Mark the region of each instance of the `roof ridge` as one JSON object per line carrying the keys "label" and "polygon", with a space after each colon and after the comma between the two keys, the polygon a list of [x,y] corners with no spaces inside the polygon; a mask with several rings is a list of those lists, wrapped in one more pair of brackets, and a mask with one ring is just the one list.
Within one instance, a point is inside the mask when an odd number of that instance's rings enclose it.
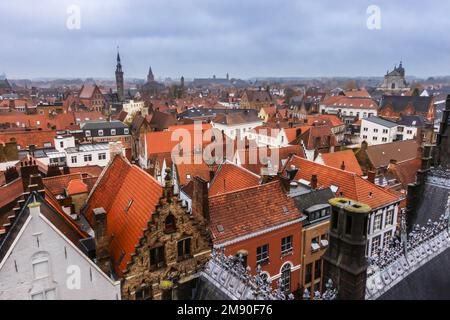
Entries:
{"label": "roof ridge", "polygon": [[209,199],[222,196],[233,193],[241,192],[241,191],[253,189],[258,188],[265,188],[266,186],[279,185],[280,183],[279,179],[274,181],[271,181],[263,184],[259,184],[255,186],[248,187],[235,190],[226,192],[208,197]]}

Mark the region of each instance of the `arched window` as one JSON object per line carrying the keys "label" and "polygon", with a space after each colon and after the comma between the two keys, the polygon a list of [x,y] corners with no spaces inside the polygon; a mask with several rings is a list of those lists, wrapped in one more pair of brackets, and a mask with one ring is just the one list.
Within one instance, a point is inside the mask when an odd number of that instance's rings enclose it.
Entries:
{"label": "arched window", "polygon": [[392,89],[395,89],[395,83],[392,83],[391,86]]}
{"label": "arched window", "polygon": [[281,287],[280,289],[284,292],[291,292],[291,265],[288,263],[284,265],[281,270]]}
{"label": "arched window", "polygon": [[176,231],[176,224],[175,217],[171,214],[170,214],[166,217],[165,222],[165,232],[168,233],[172,233]]}

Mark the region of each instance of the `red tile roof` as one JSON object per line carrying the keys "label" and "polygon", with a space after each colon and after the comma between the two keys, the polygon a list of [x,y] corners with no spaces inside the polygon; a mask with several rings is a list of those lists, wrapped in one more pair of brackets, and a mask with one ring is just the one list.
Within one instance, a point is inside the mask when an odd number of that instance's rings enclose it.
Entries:
{"label": "red tile roof", "polygon": [[[298,219],[302,218],[302,215],[295,206],[293,199],[287,196],[284,191],[280,181],[274,181],[269,183],[218,195],[209,198],[209,203],[211,226],[211,230],[213,237],[213,242],[217,244],[272,227]],[[223,227],[223,231],[218,231]]]}
{"label": "red tile roof", "polygon": [[337,108],[341,107],[342,108],[367,109],[374,109],[374,110],[378,109],[378,105],[376,101],[370,98],[356,98],[344,96],[333,96],[324,100],[321,104],[331,107]]}
{"label": "red tile roof", "polygon": [[258,175],[262,174],[261,173],[261,169],[267,166],[267,159],[276,159],[278,156],[278,163],[272,163],[273,166],[277,166],[276,169],[280,171],[283,166],[283,160],[289,159],[289,156],[294,154],[301,157],[305,157],[304,151],[300,145],[290,145],[285,147],[279,148],[271,148],[265,147],[255,148],[251,148],[243,150],[238,150],[236,151],[240,161],[240,165],[246,169]]}
{"label": "red tile roof", "polygon": [[179,179],[179,183],[181,186],[186,185],[194,176],[198,176],[206,181],[210,181],[210,169],[208,165],[202,161],[202,163],[196,164],[192,161],[189,163],[184,163],[176,164],[176,168],[178,175]]}
{"label": "red tile roof", "polygon": [[312,175],[317,175],[318,183],[318,187],[328,187],[333,186],[337,187],[336,195],[344,197],[367,204],[373,208],[382,207],[394,202],[402,200],[393,193],[378,186],[364,179],[356,174],[313,162],[296,156],[293,156],[287,163],[285,169],[293,165],[299,169],[295,178],[297,180],[302,179],[307,181],[311,180]]}
{"label": "red tile roof", "polygon": [[229,192],[247,188],[259,185],[260,180],[260,176],[250,171],[236,165],[228,161],[220,165],[213,179],[210,184],[209,192],[209,196],[213,196]]}
{"label": "red tile roof", "polygon": [[67,188],[67,192],[70,196],[84,193],[88,193],[88,186],[80,179],[74,179],[69,182]]}
{"label": "red tile roof", "polygon": [[[310,129],[303,133],[300,137],[304,144],[306,149],[311,150],[315,149],[316,147],[321,148],[326,148],[337,145],[337,141],[335,136],[331,130],[331,127],[327,126],[311,126]],[[316,146],[316,138],[320,142]]]}
{"label": "red tile roof", "polygon": [[45,143],[50,143],[53,147],[54,143],[54,138],[56,135],[56,130],[42,130],[20,131],[11,131],[7,130],[9,131],[4,131],[0,132],[0,143],[5,144],[3,143],[14,141],[22,148],[26,148],[30,145],[34,144],[38,148],[43,148]]}
{"label": "red tile roof", "polygon": [[19,198],[20,198],[23,192],[23,187],[22,180],[19,178],[7,184],[0,187],[0,208],[13,202]]}
{"label": "red tile roof", "polygon": [[113,259],[116,272],[121,276],[131,258],[131,254],[135,252],[135,246],[143,235],[143,229],[145,229],[162,195],[162,187],[153,177],[121,156],[117,155],[103,173],[96,186],[89,197],[86,211],[86,216],[90,223],[94,226],[93,215],[93,209],[103,207],[107,213],[107,235],[111,238],[110,249],[111,258]]}
{"label": "red tile roof", "polygon": [[76,180],[80,180],[87,185],[89,192],[92,188],[96,181],[97,181],[98,177],[92,177],[89,173],[74,173],[63,175],[51,177],[43,178],[43,182],[46,188],[54,195],[63,194],[68,187],[71,181]]}
{"label": "red tile roof", "polygon": [[363,175],[361,168],[352,150],[346,150],[330,153],[321,153],[320,156],[323,160],[324,164],[338,169],[342,169],[343,164],[345,167],[343,170],[351,172],[361,176]]}
{"label": "red tile roof", "polygon": [[408,184],[416,182],[416,176],[417,172],[421,167],[421,159],[417,158],[417,159],[408,160],[403,162],[393,164],[389,164],[388,170],[394,174],[398,180],[402,185],[405,190]]}

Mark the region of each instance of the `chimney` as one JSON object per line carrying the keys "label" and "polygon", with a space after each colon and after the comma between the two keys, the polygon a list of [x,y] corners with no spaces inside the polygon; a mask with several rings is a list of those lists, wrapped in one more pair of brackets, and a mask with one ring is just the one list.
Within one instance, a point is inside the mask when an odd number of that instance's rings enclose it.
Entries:
{"label": "chimney", "polygon": [[316,174],[313,174],[311,178],[310,186],[312,190],[316,190],[318,185],[318,179]]}
{"label": "chimney", "polygon": [[70,174],[70,168],[68,166],[64,166],[63,169],[63,174],[65,175]]}
{"label": "chimney", "polygon": [[30,176],[33,174],[38,174],[39,172],[38,167],[36,164],[35,160],[31,160],[27,161],[21,162],[20,173],[22,179],[23,189],[25,192],[28,188],[30,180]]}
{"label": "chimney", "polygon": [[293,165],[292,165],[285,171],[287,172],[287,176],[289,180],[290,181],[294,180],[297,173],[298,173],[299,169],[297,168]]}
{"label": "chimney", "polygon": [[15,180],[19,177],[19,174],[16,168],[16,167],[12,166],[14,167],[8,167],[5,172],[4,174],[5,178],[5,184],[7,184]]}
{"label": "chimney", "polygon": [[345,171],[346,165],[345,167],[345,163],[343,160],[341,165],[341,167],[340,165],[341,170]]}
{"label": "chimney", "polygon": [[376,172],[372,170],[369,170],[368,172],[368,176],[367,180],[372,183],[375,183],[375,180]]}
{"label": "chimney", "polygon": [[107,232],[107,215],[105,209],[102,207],[93,209],[94,220],[95,222],[94,228],[95,232],[96,261],[96,263],[105,274],[109,275],[111,271],[111,265],[109,249],[109,242]]}
{"label": "chimney", "polygon": [[209,211],[208,188],[208,183],[200,177],[196,176],[193,179],[194,187],[193,185],[192,208],[192,214],[197,217],[203,217],[201,218],[209,222]]}
{"label": "chimney", "polygon": [[395,159],[390,159],[390,164],[397,164],[397,160]]}

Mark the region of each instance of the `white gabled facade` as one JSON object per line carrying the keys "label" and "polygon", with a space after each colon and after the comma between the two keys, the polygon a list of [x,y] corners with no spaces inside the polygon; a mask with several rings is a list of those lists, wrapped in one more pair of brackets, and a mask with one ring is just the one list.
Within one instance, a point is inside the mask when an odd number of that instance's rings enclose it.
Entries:
{"label": "white gabled facade", "polygon": [[121,300],[120,281],[114,281],[102,272],[96,264],[92,261],[41,213],[41,205],[46,205],[38,202],[28,204],[29,215],[0,263],[0,300],[36,300],[41,299],[54,300]]}
{"label": "white gabled facade", "polygon": [[258,121],[256,121],[237,124],[230,125],[212,122],[211,123],[212,127],[219,130],[229,137],[230,138],[234,140],[239,134],[242,138],[243,137],[249,132],[253,129],[263,124],[262,120]]}

